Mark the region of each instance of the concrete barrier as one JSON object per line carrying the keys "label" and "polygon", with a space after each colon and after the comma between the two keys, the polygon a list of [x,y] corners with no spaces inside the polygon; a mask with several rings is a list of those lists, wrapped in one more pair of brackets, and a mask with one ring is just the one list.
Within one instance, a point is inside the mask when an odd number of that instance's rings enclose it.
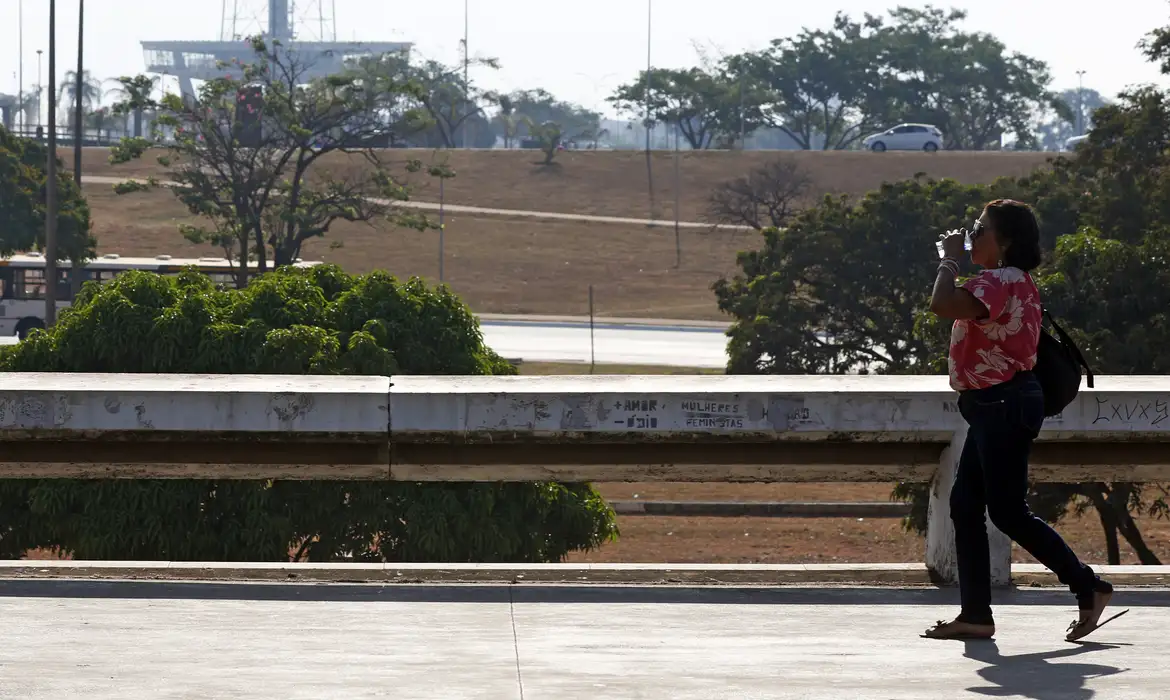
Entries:
{"label": "concrete barrier", "polygon": [[[423,481],[648,481],[933,482],[927,567],[944,579],[954,579],[953,539],[946,499],[966,429],[944,376],[817,376],[342,377],[0,374],[0,477],[164,477],[348,479]],[[1032,476],[1045,481],[1170,481],[1170,379],[1159,377],[1101,377],[1062,414],[1047,421],[1032,457]],[[1010,574],[1008,542],[990,526],[996,581],[1006,582]]]}
{"label": "concrete barrier", "polygon": [[356,377],[23,373],[0,373],[0,476],[39,478],[301,478],[384,479],[388,477],[388,377]]}

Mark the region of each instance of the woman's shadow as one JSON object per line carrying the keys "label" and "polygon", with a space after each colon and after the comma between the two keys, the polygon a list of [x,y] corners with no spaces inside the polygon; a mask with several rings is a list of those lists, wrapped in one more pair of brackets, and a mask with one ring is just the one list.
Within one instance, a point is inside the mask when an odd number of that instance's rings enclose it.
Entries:
{"label": "woman's shadow", "polygon": [[1127,645],[1082,642],[1066,649],[1007,656],[1002,655],[994,640],[966,641],[964,656],[989,664],[977,673],[992,686],[967,688],[969,691],[989,696],[1030,698],[1034,700],[1090,700],[1097,692],[1085,686],[1087,679],[1115,675],[1129,670],[1101,664],[1081,663],[1049,663],[1049,661]]}

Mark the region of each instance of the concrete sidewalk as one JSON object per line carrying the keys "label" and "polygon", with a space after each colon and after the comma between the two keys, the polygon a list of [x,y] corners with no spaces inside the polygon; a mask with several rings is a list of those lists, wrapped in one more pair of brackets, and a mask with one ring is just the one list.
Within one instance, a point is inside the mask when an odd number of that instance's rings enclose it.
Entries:
{"label": "concrete sidewalk", "polygon": [[956,591],[932,589],[627,587],[607,586],[414,586],[29,580],[0,580],[0,614],[6,633],[0,651],[0,697],[30,699],[76,697],[133,700],[149,698],[480,698],[487,699],[656,698],[707,700],[713,698],[831,698],[933,700],[990,696],[1042,700],[1163,698],[1170,686],[1162,633],[1170,624],[1170,589],[1119,590],[1116,607],[1133,610],[1080,645],[1063,642],[1064,628],[1076,614],[1068,593],[1051,590],[997,592],[998,639],[993,642],[938,642],[917,637],[926,626],[955,612]]}

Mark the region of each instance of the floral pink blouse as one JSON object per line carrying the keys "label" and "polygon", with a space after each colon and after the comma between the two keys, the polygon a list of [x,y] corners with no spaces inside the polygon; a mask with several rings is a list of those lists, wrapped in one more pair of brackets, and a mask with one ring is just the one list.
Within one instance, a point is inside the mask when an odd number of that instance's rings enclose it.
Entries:
{"label": "floral pink blouse", "polygon": [[986,388],[1009,380],[1019,371],[1031,370],[1035,365],[1041,325],[1042,310],[1039,292],[1030,275],[1017,268],[986,269],[962,285],[988,308],[989,318],[979,320],[956,320],[952,328],[948,364],[951,387],[958,391]]}

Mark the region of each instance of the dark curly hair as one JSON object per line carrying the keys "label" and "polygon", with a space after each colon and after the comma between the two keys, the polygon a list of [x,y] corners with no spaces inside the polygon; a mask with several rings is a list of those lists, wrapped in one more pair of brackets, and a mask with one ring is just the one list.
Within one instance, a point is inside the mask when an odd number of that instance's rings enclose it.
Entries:
{"label": "dark curly hair", "polygon": [[1029,272],[1041,265],[1042,257],[1040,243],[1039,224],[1031,207],[1019,201],[1007,199],[999,199],[986,204],[985,211],[991,230],[998,236],[1001,243],[1008,244],[1004,256],[1004,264]]}

